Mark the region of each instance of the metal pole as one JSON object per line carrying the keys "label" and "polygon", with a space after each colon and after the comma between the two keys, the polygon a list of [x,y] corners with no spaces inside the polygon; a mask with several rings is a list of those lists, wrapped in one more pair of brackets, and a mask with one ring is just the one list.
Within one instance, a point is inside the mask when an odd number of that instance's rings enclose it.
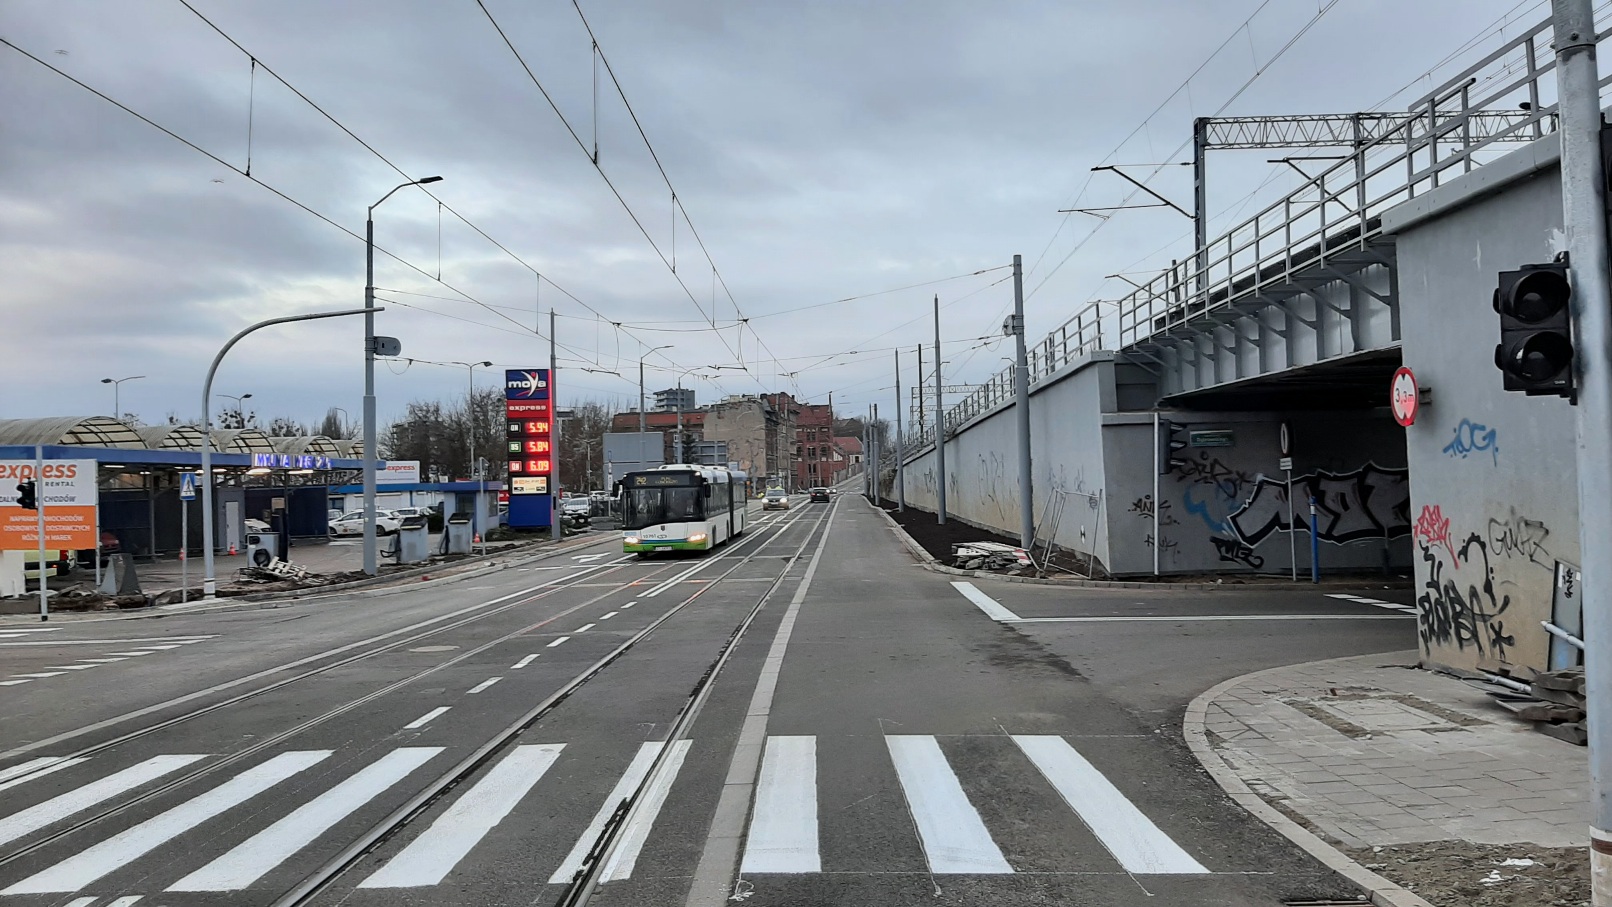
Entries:
{"label": "metal pole", "polygon": [[1609,315],[1608,242],[1605,200],[1606,184],[1601,165],[1599,136],[1602,127],[1595,27],[1591,0],[1553,0],[1560,122],[1563,211],[1569,253],[1578,391],[1577,422],[1579,508],[1583,602],[1583,637],[1589,644],[1585,656],[1591,788],[1590,869],[1593,906],[1612,906],[1612,657],[1612,546],[1612,513],[1605,505],[1612,492],[1612,473],[1604,454],[1612,440],[1612,319]]}
{"label": "metal pole", "polygon": [[46,499],[46,489],[43,468],[43,445],[36,445],[36,467],[34,473],[35,498],[40,577],[39,588],[39,613],[41,622],[49,620],[48,603],[48,563],[46,559],[46,521],[45,517]]}
{"label": "metal pole", "polygon": [[181,545],[180,549],[181,571],[181,603],[188,602],[188,521],[189,501],[180,499],[181,511]]}
{"label": "metal pole", "polygon": [[[556,312],[551,308],[549,323],[550,335],[549,403],[552,442],[551,505],[551,539],[558,543],[563,537],[563,528],[561,524],[560,491],[559,481],[560,475],[561,427],[559,416],[557,393]],[[640,359],[640,420],[643,420],[642,397],[643,365]]]}
{"label": "metal pole", "polygon": [[681,378],[683,374],[679,373],[677,381],[676,412],[676,435],[674,441],[674,460],[678,465],[684,461],[683,450],[683,414]]}
{"label": "metal pole", "polygon": [[1160,416],[1156,409],[1153,413],[1153,437],[1154,459],[1152,500],[1153,504],[1153,575],[1160,576],[1160,552],[1162,541],[1162,535],[1159,518],[1160,477],[1164,467],[1162,460],[1162,452],[1160,436]]}
{"label": "metal pole", "polygon": [[[377,445],[375,382],[374,271],[373,205],[368,211],[366,222],[366,260],[364,368],[365,376],[365,389],[362,405],[363,431],[363,449],[362,472],[364,521],[363,534],[363,571],[370,576],[378,574],[378,557],[376,517]],[[208,580],[213,577],[209,563]],[[210,588],[205,597],[213,597]]]}
{"label": "metal pole", "polygon": [[1291,580],[1296,583],[1297,577],[1296,550],[1296,536],[1297,528],[1295,524],[1292,500],[1292,472],[1289,468],[1286,472],[1286,499],[1289,512],[1289,532],[1290,546]]}
{"label": "metal pole", "polygon": [[120,396],[120,387],[121,381],[114,381],[114,411],[113,418],[117,420],[121,420]]}
{"label": "metal pole", "polygon": [[[216,593],[214,558],[215,537],[214,533],[213,476],[211,465],[211,418],[210,407],[211,389],[217,369],[226,353],[245,336],[262,328],[277,324],[362,314],[369,315],[385,309],[363,308],[292,316],[270,319],[253,324],[234,335],[219,351],[212,362],[206,376],[203,389],[202,430],[204,435],[201,454],[203,476],[201,484],[203,505],[204,599],[213,599]],[[366,448],[366,459],[371,452]]]}
{"label": "metal pole", "polygon": [[645,359],[641,358],[639,372],[639,433],[642,434],[646,432],[645,396],[644,360]]}
{"label": "metal pole", "polygon": [[1208,231],[1206,171],[1207,118],[1199,117],[1194,120],[1193,133],[1194,157],[1194,234],[1196,275],[1196,289],[1201,293],[1205,291],[1207,284],[1208,252]]}
{"label": "metal pole", "polygon": [[937,522],[941,525],[946,524],[947,514],[946,489],[947,477],[945,459],[945,419],[942,392],[942,365],[940,339],[939,303],[937,293],[934,298],[935,340],[934,344],[935,356],[935,436],[938,479],[937,488]]}
{"label": "metal pole", "polygon": [[882,471],[881,464],[882,448],[881,437],[877,428],[878,414],[877,403],[872,403],[872,420],[870,424],[870,431],[873,436],[873,499],[876,506],[882,506],[882,491],[881,487]]}
{"label": "metal pole", "polygon": [[1316,499],[1312,495],[1309,499],[1311,548],[1311,573],[1312,583],[1319,584],[1319,547],[1317,509]]}
{"label": "metal pole", "polygon": [[1013,332],[1015,336],[1015,354],[1014,383],[1019,449],[1019,488],[1021,519],[1020,535],[1022,547],[1027,551],[1032,550],[1034,543],[1034,508],[1031,445],[1031,427],[1029,399],[1029,371],[1025,338],[1025,325],[1022,277],[1022,259],[1020,255],[1013,256],[1014,313]]}
{"label": "metal pole", "polygon": [[899,349],[894,350],[895,379],[896,459],[897,512],[904,512],[905,504],[904,475],[904,449],[901,412],[902,407],[899,354]]}

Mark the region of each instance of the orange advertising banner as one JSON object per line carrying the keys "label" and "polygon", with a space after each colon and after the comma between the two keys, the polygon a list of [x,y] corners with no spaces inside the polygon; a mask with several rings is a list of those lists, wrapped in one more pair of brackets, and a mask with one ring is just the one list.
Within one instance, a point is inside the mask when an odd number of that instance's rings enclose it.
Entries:
{"label": "orange advertising banner", "polygon": [[[96,536],[96,506],[59,505],[45,509],[46,550],[80,550],[96,548],[98,543]],[[13,507],[0,508],[0,550],[35,550],[39,548],[37,511]]]}

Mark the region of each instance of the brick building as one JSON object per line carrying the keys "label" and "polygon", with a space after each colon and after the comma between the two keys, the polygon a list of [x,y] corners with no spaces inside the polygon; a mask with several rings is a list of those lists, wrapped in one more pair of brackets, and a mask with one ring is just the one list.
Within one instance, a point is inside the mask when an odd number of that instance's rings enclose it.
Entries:
{"label": "brick building", "polygon": [[795,435],[795,489],[803,489],[834,484],[842,477],[835,473],[844,468],[843,456],[837,456],[833,436],[833,415],[831,407],[825,404],[799,404]]}

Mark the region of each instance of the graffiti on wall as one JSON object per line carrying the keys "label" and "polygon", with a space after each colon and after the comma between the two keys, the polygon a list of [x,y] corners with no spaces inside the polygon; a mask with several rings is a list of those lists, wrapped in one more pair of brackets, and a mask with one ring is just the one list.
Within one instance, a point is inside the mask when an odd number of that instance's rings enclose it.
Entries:
{"label": "graffiti on wall", "polygon": [[1458,650],[1474,649],[1478,655],[1505,662],[1510,648],[1515,645],[1515,637],[1506,632],[1504,616],[1511,604],[1511,595],[1498,596],[1488,547],[1481,533],[1473,532],[1448,556],[1424,540],[1419,540],[1418,548],[1428,573],[1418,600],[1418,632],[1424,652],[1431,655],[1432,645],[1453,646]]}
{"label": "graffiti on wall", "polygon": [[1264,558],[1257,555],[1251,547],[1238,540],[1215,536],[1211,540],[1215,547],[1221,561],[1239,564],[1256,570],[1264,567]]}
{"label": "graffiti on wall", "polygon": [[1164,500],[1156,504],[1150,493],[1134,500],[1129,508],[1130,512],[1154,523],[1154,530],[1145,535],[1143,541],[1144,546],[1150,548],[1157,546],[1161,553],[1173,553],[1179,546],[1179,541],[1171,538],[1163,532],[1166,527],[1179,525],[1179,520],[1173,516],[1171,501]]}
{"label": "graffiti on wall", "polygon": [[1547,570],[1554,570],[1554,559],[1544,545],[1551,532],[1543,522],[1525,517],[1512,506],[1506,519],[1488,518],[1488,542],[1496,556],[1524,559]]}
{"label": "graffiti on wall", "polygon": [[1349,473],[1318,472],[1293,479],[1294,502],[1288,503],[1285,480],[1260,476],[1242,507],[1227,518],[1237,536],[1252,548],[1276,532],[1291,530],[1296,519],[1301,530],[1308,528],[1308,499],[1316,501],[1317,536],[1324,541],[1340,544],[1369,539],[1393,539],[1411,534],[1409,487],[1409,470],[1384,468],[1371,464]]}
{"label": "graffiti on wall", "polygon": [[1436,505],[1424,505],[1416,522],[1413,534],[1418,543],[1431,547],[1441,547],[1458,567],[1459,561],[1454,549],[1450,534],[1450,520],[1442,514],[1441,506]]}
{"label": "graffiti on wall", "polygon": [[1445,454],[1452,458],[1466,459],[1474,453],[1490,452],[1493,464],[1498,465],[1498,448],[1497,431],[1485,425],[1463,418],[1454,429],[1453,436],[1449,443],[1442,449]]}

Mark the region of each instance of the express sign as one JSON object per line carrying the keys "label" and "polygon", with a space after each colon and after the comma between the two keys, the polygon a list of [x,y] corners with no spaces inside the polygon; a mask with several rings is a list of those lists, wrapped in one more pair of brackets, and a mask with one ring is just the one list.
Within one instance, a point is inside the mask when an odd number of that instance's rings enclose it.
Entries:
{"label": "express sign", "polygon": [[96,548],[97,497],[97,463],[93,460],[56,460],[45,462],[39,471],[33,461],[0,461],[0,550],[34,550],[39,547],[38,511],[18,507],[16,485],[21,481],[36,480],[35,499],[45,510],[46,548],[79,550]]}

